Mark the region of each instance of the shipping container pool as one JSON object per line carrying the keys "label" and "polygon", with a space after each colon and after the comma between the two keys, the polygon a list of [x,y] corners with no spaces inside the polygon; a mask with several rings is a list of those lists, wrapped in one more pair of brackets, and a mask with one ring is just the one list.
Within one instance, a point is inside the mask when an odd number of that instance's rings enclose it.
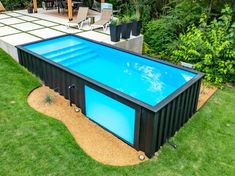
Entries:
{"label": "shipping container pool", "polygon": [[189,119],[196,110],[198,100],[201,81],[203,74],[195,71],[180,67],[158,59],[157,60],[120,49],[112,46],[97,42],[73,35],[65,35],[58,37],[44,40],[28,44],[17,46],[20,64],[24,66],[30,71],[43,80],[45,84],[59,93],[82,109],[82,111],[88,118],[136,149],[144,151],[149,158],[172,136],[178,131],[183,124]]}

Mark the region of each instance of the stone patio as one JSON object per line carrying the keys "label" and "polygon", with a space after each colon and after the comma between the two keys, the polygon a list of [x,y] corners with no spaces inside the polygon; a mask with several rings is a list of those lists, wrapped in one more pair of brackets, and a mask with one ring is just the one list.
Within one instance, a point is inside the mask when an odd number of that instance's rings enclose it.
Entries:
{"label": "stone patio", "polygon": [[[83,29],[81,30],[73,28],[68,28],[64,25],[69,21],[66,17],[62,16],[56,16],[57,13],[56,10],[52,11],[46,11],[42,9],[39,9],[37,14],[28,14],[26,10],[11,11],[0,13],[0,47],[10,54],[14,58],[18,61],[18,55],[15,46],[48,38],[68,34],[73,34],[81,36],[90,39],[109,44],[138,53],[142,53],[143,37],[142,35],[137,37],[131,36],[131,38],[127,40],[120,39],[122,41],[115,43],[110,41],[109,28],[105,33],[102,29],[98,29],[91,31],[90,26],[85,22]],[[94,19],[98,20],[100,18],[100,14],[96,14]]]}

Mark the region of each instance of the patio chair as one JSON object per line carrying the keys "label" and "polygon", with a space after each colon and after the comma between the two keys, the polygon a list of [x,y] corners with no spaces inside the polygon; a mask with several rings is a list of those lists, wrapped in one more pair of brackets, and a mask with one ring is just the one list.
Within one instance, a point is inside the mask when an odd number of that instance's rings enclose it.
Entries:
{"label": "patio chair", "polygon": [[53,9],[54,9],[55,3],[55,1],[53,0],[43,0],[42,3],[42,8],[46,10]]}
{"label": "patio chair", "polygon": [[83,25],[84,22],[87,18],[89,8],[87,7],[79,7],[78,13],[77,14],[77,18],[74,20],[68,22],[66,26],[67,26],[68,29],[70,26],[77,26],[79,30],[80,29],[84,26]]}
{"label": "patio chair", "polygon": [[100,20],[99,20],[93,24],[91,26],[91,30],[93,30],[95,28],[100,28],[102,27],[104,31],[106,31],[112,17],[112,9],[103,9]]}
{"label": "patio chair", "polygon": [[0,12],[6,11],[5,10],[5,9],[2,3],[1,2],[0,0]]}
{"label": "patio chair", "polygon": [[60,13],[60,9],[64,10],[61,12],[64,14],[66,10],[67,13],[68,7],[66,1],[60,0],[58,2],[58,13]]}
{"label": "patio chair", "polygon": [[101,3],[96,0],[93,0],[93,4],[91,8],[93,10],[100,12],[101,7]]}

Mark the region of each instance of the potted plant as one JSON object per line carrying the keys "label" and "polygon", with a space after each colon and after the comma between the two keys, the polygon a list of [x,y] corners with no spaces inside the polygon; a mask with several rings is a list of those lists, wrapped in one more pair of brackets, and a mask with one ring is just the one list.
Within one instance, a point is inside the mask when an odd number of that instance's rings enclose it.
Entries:
{"label": "potted plant", "polygon": [[130,21],[130,17],[128,15],[124,15],[126,16],[123,16],[122,21],[122,31],[121,29],[122,37],[123,39],[127,39],[131,37],[130,36],[132,28],[132,21]]}
{"label": "potted plant", "polygon": [[120,22],[118,18],[113,18],[115,19],[112,19],[110,26],[110,32],[111,40],[112,42],[116,42],[120,41],[121,30],[121,26]]}
{"label": "potted plant", "polygon": [[142,22],[139,17],[140,16],[134,15],[131,17],[132,25],[132,34],[133,36],[137,36],[140,35],[141,30],[142,26]]}
{"label": "potted plant", "polygon": [[28,13],[33,13],[33,6],[32,2],[26,2],[25,5],[27,9]]}

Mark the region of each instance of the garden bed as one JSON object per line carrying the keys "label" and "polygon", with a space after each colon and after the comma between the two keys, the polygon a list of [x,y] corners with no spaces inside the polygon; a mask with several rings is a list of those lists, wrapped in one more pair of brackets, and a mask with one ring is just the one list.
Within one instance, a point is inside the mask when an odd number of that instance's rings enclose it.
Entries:
{"label": "garden bed", "polygon": [[209,99],[217,90],[217,88],[213,86],[209,86],[205,84],[202,84],[200,91],[199,99],[198,101],[197,110],[199,110]]}
{"label": "garden bed", "polygon": [[[97,161],[110,165],[122,166],[127,165],[133,165],[142,162],[139,158],[140,155],[144,155],[143,152],[139,152],[122,141],[96,124],[91,121],[87,118],[80,112],[75,112],[76,106],[69,106],[69,101],[62,96],[45,86],[43,86],[32,91],[28,98],[29,105],[38,111],[42,113],[52,117],[63,122],[75,139],[81,148],[90,156]],[[47,104],[45,101],[46,95],[52,97],[52,102]],[[145,155],[145,161],[147,158]]]}

